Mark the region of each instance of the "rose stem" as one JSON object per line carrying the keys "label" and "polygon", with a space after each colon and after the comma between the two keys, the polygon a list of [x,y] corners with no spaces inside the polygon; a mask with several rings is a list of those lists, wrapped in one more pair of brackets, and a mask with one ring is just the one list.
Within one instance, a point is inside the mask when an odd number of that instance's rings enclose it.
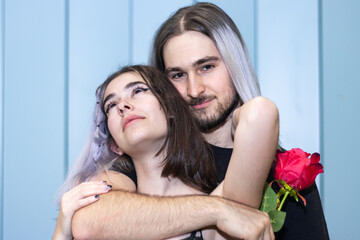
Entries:
{"label": "rose stem", "polygon": [[286,192],[280,204],[280,205],[277,210],[280,211],[286,199],[290,192],[291,191],[286,191]]}

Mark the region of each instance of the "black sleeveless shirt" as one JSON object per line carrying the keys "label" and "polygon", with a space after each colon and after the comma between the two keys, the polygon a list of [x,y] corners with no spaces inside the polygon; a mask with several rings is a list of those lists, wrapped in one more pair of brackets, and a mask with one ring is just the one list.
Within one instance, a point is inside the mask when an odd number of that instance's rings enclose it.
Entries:
{"label": "black sleeveless shirt", "polygon": [[[300,201],[296,202],[294,198],[287,198],[282,210],[286,212],[286,216],[283,228],[279,232],[275,233],[275,239],[292,240],[304,240],[308,239],[315,240],[328,240],[329,238],[327,227],[324,215],[318,190],[315,182],[310,188],[301,191],[301,195],[305,198],[307,203],[306,208]],[[224,179],[228,166],[232,152],[232,149],[219,147],[211,145],[214,157],[219,181]],[[131,178],[136,185],[136,173],[134,171],[130,173],[123,173]],[[273,172],[271,171],[268,177],[268,182],[273,181]],[[277,193],[279,189],[277,184],[272,184],[273,188]],[[188,238],[186,239],[203,239],[201,234],[201,238]],[[195,237],[196,230],[194,233],[194,237]]]}

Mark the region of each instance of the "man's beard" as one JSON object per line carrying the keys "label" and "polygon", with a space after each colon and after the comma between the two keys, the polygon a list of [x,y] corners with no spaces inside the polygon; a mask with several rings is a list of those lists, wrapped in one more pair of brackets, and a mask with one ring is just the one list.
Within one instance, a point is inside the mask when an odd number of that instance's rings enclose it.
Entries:
{"label": "man's beard", "polygon": [[[211,132],[224,124],[228,118],[232,113],[238,106],[240,102],[239,96],[234,90],[232,99],[223,103],[218,103],[216,112],[211,114],[207,113],[205,109],[201,109],[197,110],[192,109],[193,114],[196,122],[202,132],[207,133]],[[199,104],[205,101],[214,98],[207,96],[200,96],[199,98],[191,100],[188,104],[193,105]]]}

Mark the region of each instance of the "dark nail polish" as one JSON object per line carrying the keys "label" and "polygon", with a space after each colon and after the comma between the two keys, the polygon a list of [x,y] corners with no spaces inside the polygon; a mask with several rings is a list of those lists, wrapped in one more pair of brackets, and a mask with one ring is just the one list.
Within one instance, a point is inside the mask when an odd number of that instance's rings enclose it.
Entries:
{"label": "dark nail polish", "polygon": [[103,183],[106,183],[108,181],[104,180],[103,179]]}
{"label": "dark nail polish", "polygon": [[107,185],[108,188],[112,188],[112,185]]}
{"label": "dark nail polish", "polygon": [[95,195],[95,198],[98,199],[99,197],[99,195]]}

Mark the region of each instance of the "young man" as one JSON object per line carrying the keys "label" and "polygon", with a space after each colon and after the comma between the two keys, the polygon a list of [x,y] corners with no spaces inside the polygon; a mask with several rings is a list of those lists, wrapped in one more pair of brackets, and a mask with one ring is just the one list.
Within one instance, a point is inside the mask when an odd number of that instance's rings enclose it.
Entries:
{"label": "young man", "polygon": [[[211,144],[215,155],[215,159],[220,177],[224,177],[234,144],[231,137],[231,115],[236,107],[260,95],[259,85],[245,46],[240,33],[230,18],[220,9],[213,4],[205,3],[199,3],[191,7],[181,9],[160,27],[155,38],[153,52],[151,57],[152,65],[165,72],[181,94],[188,102],[207,140]],[[301,193],[307,199],[307,207],[303,206],[292,199],[287,204],[284,210],[287,214],[283,229],[275,235],[277,239],[329,239],[328,233],[319,195],[316,184]],[[235,90],[238,95],[234,96],[230,93]],[[222,64],[226,65],[226,71],[222,70]],[[232,85],[227,84],[230,77]],[[269,180],[274,179],[270,173]]]}
{"label": "young man", "polygon": [[[258,83],[244,44],[240,34],[231,19],[220,9],[212,4],[199,3],[193,6],[181,9],[162,25],[155,38],[152,64],[166,73],[169,78],[189,104],[208,142],[212,144],[220,181],[224,178],[234,144],[231,135],[231,116],[234,110],[249,100],[260,95]],[[171,198],[160,198],[143,196],[123,191],[114,191],[102,196],[102,200],[75,213],[72,226],[75,238],[87,237],[92,238],[157,239],[178,235],[212,225],[238,238],[257,239],[261,236],[272,238],[267,231],[268,227],[263,215],[256,210],[220,198],[209,196],[195,196]],[[305,209],[299,204],[288,203],[285,209],[287,216],[284,228],[278,236],[283,239],[314,239],[327,239],[328,235],[319,196],[315,185],[305,195],[309,204]],[[119,174],[117,181],[119,188],[125,190],[134,190],[134,185],[127,176]],[[247,204],[257,208],[260,202],[260,198],[256,202],[243,201]],[[251,191],[251,180],[244,182],[244,189]],[[249,179],[254,176],[246,176],[247,172],[245,168],[242,178]],[[249,139],[249,144],[257,144],[256,139]]]}

